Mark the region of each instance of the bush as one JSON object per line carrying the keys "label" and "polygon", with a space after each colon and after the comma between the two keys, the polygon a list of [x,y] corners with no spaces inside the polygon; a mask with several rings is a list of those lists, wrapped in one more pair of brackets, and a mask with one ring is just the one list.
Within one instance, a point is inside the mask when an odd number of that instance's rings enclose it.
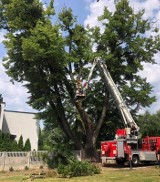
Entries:
{"label": "bush", "polygon": [[24,170],[29,170],[29,167],[27,166],[25,166]]}
{"label": "bush", "polygon": [[29,139],[27,139],[25,143],[24,148],[23,150],[26,151],[31,151],[31,144]]}
{"label": "bush", "polygon": [[43,165],[40,165],[39,169],[43,169]]}
{"label": "bush", "polygon": [[48,170],[46,173],[46,177],[53,177],[51,178],[56,177],[57,177],[57,174],[55,170]]}
{"label": "bush", "polygon": [[78,161],[74,160],[76,161],[72,161],[67,165],[60,164],[57,169],[58,173],[61,177],[69,177],[84,176],[96,174],[99,174],[101,170],[100,169],[100,168],[94,165],[93,164],[86,161]]}
{"label": "bush", "polygon": [[13,167],[10,167],[9,170],[10,172],[14,171]]}
{"label": "bush", "polygon": [[60,146],[59,147],[56,151],[56,148],[55,148],[51,151],[48,153],[43,154],[42,159],[43,157],[43,162],[44,160],[47,164],[49,169],[53,169],[58,167],[59,164],[63,164],[66,165],[70,162],[68,161],[75,160],[75,157],[70,149],[68,149],[69,147],[68,148],[63,146],[64,145]]}

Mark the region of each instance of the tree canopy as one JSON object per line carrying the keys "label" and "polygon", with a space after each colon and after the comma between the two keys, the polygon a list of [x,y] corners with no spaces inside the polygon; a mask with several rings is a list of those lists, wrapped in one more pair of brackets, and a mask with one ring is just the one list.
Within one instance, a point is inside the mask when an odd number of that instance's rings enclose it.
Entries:
{"label": "tree canopy", "polygon": [[[40,111],[39,117],[45,120],[47,125],[52,127],[52,123],[57,123],[68,138],[73,141],[77,149],[86,149],[86,153],[91,154],[96,145],[98,137],[109,138],[112,132],[107,132],[118,127],[121,123],[114,100],[105,85],[97,67],[92,76],[91,85],[87,91],[87,95],[85,99],[77,102],[75,98],[76,80],[86,80],[95,57],[101,57],[108,68],[123,97],[134,116],[140,108],[148,106],[155,101],[155,97],[150,95],[152,91],[152,87],[145,79],[140,77],[137,73],[143,69],[143,63],[155,63],[154,56],[160,48],[159,35],[145,37],[145,31],[150,31],[157,32],[157,29],[152,29],[151,23],[147,20],[143,19],[144,9],[136,14],[130,6],[128,0],[121,0],[115,3],[116,9],[112,14],[105,6],[103,14],[99,19],[103,26],[104,30],[102,33],[98,27],[85,29],[82,25],[78,24],[76,18],[73,14],[71,9],[63,8],[58,15],[58,21],[53,22],[52,18],[55,14],[52,0],[50,4],[45,10],[43,4],[38,0],[0,0],[0,27],[7,31],[6,38],[4,42],[7,50],[7,55],[4,59],[4,65],[9,76],[14,80],[22,83],[27,88],[30,95],[28,102],[33,108]],[[96,51],[92,50],[96,44]],[[109,123],[114,124],[111,128]]]}
{"label": "tree canopy", "polygon": [[139,125],[141,129],[141,132],[142,136],[159,136],[160,134],[160,111],[159,109],[156,113],[152,114],[147,111],[145,113],[138,116]]}

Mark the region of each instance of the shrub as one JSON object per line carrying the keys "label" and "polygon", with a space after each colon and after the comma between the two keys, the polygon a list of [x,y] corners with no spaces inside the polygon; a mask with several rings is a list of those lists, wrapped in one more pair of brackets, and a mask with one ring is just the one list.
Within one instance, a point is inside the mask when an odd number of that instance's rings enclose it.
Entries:
{"label": "shrub", "polygon": [[24,146],[24,151],[31,151],[31,144],[29,139],[27,139]]}
{"label": "shrub", "polygon": [[18,141],[18,149],[19,151],[23,151],[24,147],[23,149],[23,136],[21,135]]}
{"label": "shrub", "polygon": [[43,165],[40,165],[39,169],[43,169]]}
{"label": "shrub", "polygon": [[48,136],[48,133],[47,132],[48,138],[46,144],[48,147],[47,151],[49,151],[49,154],[47,154],[43,155],[43,160],[47,163],[49,168],[52,169],[57,168],[59,164],[62,164],[67,165],[69,160],[74,156],[72,152],[74,148],[74,143],[68,139],[62,130],[56,125],[57,126],[53,127],[52,131]]}
{"label": "shrub", "polygon": [[56,177],[57,177],[57,174],[55,170],[48,170],[46,173],[46,177],[53,177],[51,178]]}
{"label": "shrub", "polygon": [[99,174],[101,170],[100,169],[100,168],[94,165],[93,164],[86,161],[79,161],[73,160],[75,161],[70,161],[70,163],[68,165],[60,164],[57,169],[58,173],[61,177],[69,177],[84,176],[96,174]]}
{"label": "shrub", "polygon": [[10,172],[14,171],[13,167],[10,167],[9,170]]}
{"label": "shrub", "polygon": [[29,170],[29,167],[28,166],[24,166],[26,167],[23,169],[28,170]]}
{"label": "shrub", "polygon": [[[59,149],[57,146],[57,148],[53,148],[53,150],[48,153],[46,153],[42,155],[43,161],[45,161],[50,169],[52,169],[57,168],[59,164],[63,164],[66,165],[68,164],[70,160],[75,160],[75,158],[72,152],[69,148],[69,145],[67,144],[63,145],[59,145]],[[66,147],[64,146],[68,146],[68,148]]]}

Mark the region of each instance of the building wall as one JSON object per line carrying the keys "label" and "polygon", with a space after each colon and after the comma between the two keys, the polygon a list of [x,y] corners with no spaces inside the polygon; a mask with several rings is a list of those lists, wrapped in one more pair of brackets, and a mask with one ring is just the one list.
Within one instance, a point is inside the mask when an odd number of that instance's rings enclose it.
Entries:
{"label": "building wall", "polygon": [[38,150],[38,139],[39,127],[39,123],[35,118],[35,114],[33,113],[22,112],[8,111],[5,110],[4,113],[4,115],[2,129],[3,132],[8,132],[12,135],[16,135],[16,136],[15,140],[16,138],[17,142],[22,134],[24,143],[29,137],[31,145],[31,150]]}

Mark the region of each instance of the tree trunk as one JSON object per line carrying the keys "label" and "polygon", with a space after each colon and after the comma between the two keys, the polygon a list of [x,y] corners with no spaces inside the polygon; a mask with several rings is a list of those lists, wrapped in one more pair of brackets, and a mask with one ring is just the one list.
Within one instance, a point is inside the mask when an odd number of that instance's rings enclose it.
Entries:
{"label": "tree trunk", "polygon": [[93,123],[90,118],[85,111],[84,111],[80,102],[76,103],[76,106],[82,120],[84,124],[85,128],[85,130],[86,138],[83,153],[84,151],[84,158],[91,161],[96,161],[97,159],[97,154],[96,147],[93,142],[94,129],[92,123]]}
{"label": "tree trunk", "polygon": [[89,123],[88,126],[88,128],[86,128],[86,142],[84,148],[84,155],[85,159],[87,159],[91,161],[96,162],[97,160],[97,151],[95,146],[93,142],[93,137],[94,139],[93,134],[93,129],[92,124]]}

